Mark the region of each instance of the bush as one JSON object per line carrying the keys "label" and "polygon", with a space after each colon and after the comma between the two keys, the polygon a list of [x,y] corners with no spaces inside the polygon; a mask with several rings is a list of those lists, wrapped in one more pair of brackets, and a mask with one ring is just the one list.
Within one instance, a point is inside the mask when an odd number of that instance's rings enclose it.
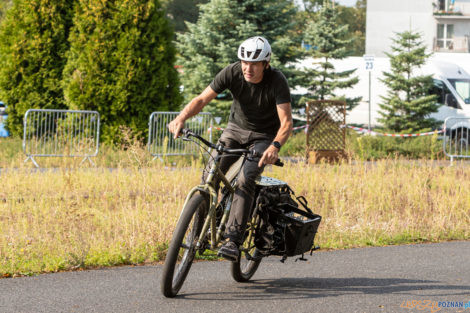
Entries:
{"label": "bush", "polygon": [[[442,146],[442,141],[439,139],[437,134],[430,136],[403,138],[379,136],[370,136],[357,133],[351,130],[347,132],[346,139],[346,151],[352,159],[367,160],[375,160],[398,156],[413,159],[439,159],[444,157]],[[306,143],[306,136],[303,131],[299,131],[289,138],[285,145],[281,148],[280,156],[284,156],[305,157]]]}
{"label": "bush", "polygon": [[77,4],[74,19],[74,25],[70,38],[71,45],[64,73],[64,92],[67,104],[71,109],[94,110],[100,112],[102,125],[102,139],[106,142],[114,142],[119,139],[121,133],[119,127],[123,125],[130,127],[135,133],[147,134],[149,115],[154,111],[172,111],[180,106],[179,83],[174,63],[176,52],[172,42],[173,32],[158,1],[150,0],[118,1],[114,0],[100,1],[80,0]]}
{"label": "bush", "polygon": [[8,114],[7,127],[13,135],[18,137],[23,134],[23,116],[28,109],[62,109],[66,107],[61,86],[62,73],[66,60],[65,54],[69,48],[68,35],[71,27],[73,2],[60,0],[18,0],[13,3],[1,25],[0,34],[0,99],[8,105]]}
{"label": "bush", "polygon": [[403,138],[399,137],[372,136],[360,134],[350,131],[347,136],[347,148],[352,158],[364,160],[374,160],[386,158],[392,156],[400,156],[412,159],[438,159],[444,156],[442,149],[442,142],[438,138],[437,133],[431,136],[415,137],[407,137]]}
{"label": "bush", "polygon": [[283,145],[279,155],[285,157],[285,156],[298,157],[305,157],[306,143],[306,136],[304,132],[302,131],[298,131],[291,136],[287,142]]}

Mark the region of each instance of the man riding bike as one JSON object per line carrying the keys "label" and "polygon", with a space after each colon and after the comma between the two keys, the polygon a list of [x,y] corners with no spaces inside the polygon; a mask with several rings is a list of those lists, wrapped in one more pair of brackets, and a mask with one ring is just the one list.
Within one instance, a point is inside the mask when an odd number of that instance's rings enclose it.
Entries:
{"label": "man riding bike", "polygon": [[[282,72],[270,66],[271,48],[267,40],[259,35],[246,40],[238,47],[238,61],[229,65],[219,72],[209,86],[199,95],[190,101],[176,118],[168,124],[169,131],[177,137],[184,126],[184,122],[189,118],[199,113],[203,108],[207,104],[226,89],[230,90],[233,97],[229,121],[219,140],[226,148],[249,148],[263,154],[259,161],[246,161],[238,177],[238,187],[234,196],[225,235],[228,240],[219,250],[219,255],[231,261],[236,261],[240,255],[239,248],[243,241],[243,236],[254,197],[255,189],[255,179],[260,175],[267,164],[273,164],[277,161],[280,148],[286,142],[292,131],[291,99],[289,87],[286,79]],[[238,157],[226,157],[221,162],[220,168],[225,173]]]}

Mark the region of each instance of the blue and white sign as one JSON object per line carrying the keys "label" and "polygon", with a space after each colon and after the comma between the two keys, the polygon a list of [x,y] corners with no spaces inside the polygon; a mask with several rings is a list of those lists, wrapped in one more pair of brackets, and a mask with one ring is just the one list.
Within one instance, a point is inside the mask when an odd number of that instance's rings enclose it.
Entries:
{"label": "blue and white sign", "polygon": [[373,55],[363,55],[363,57],[365,64],[365,69],[369,71],[372,71],[374,68],[374,60],[375,56]]}

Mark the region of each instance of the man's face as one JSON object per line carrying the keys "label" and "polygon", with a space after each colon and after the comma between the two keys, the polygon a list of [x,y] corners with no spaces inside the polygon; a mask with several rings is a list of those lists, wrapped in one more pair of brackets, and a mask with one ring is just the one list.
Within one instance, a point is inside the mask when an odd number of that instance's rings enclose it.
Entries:
{"label": "man's face", "polygon": [[264,72],[264,69],[268,66],[266,62],[262,61],[255,62],[241,61],[242,69],[243,74],[246,81],[252,83],[258,83],[262,81]]}

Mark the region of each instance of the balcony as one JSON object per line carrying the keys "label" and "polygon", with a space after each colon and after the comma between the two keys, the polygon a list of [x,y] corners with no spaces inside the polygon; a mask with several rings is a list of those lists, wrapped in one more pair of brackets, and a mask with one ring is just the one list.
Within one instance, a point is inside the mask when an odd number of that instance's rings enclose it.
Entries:
{"label": "balcony", "polygon": [[436,19],[470,19],[470,3],[466,0],[459,0],[455,1],[447,0],[437,0],[437,2],[433,3],[433,14]]}
{"label": "balcony", "polygon": [[456,37],[449,39],[434,38],[433,49],[434,52],[440,52],[469,53],[470,51],[470,42],[468,36],[463,36],[465,37]]}
{"label": "balcony", "polygon": [[461,16],[463,15],[462,12],[450,11],[445,11],[441,10],[439,11],[435,10],[433,13],[434,16],[439,17],[443,17],[450,16],[454,17],[457,16]]}
{"label": "balcony", "polygon": [[466,14],[451,12],[434,12],[433,14],[435,19],[439,21],[440,20],[450,20],[448,19],[457,20],[470,20],[470,15]]}

